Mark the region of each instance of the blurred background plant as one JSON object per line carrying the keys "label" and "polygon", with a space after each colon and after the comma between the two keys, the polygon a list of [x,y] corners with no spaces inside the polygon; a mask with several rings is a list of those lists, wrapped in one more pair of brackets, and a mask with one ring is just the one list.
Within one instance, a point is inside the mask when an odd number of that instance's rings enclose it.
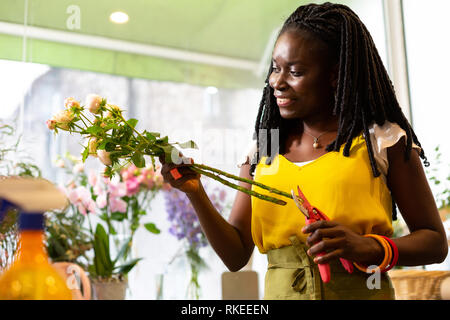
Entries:
{"label": "blurred background plant", "polygon": [[92,169],[87,174],[82,159],[67,153],[62,157],[58,157],[54,162],[58,167],[64,168],[69,179],[63,188],[70,202],[69,206],[64,213],[54,215],[53,221],[56,228],[50,228],[52,236],[48,242],[53,252],[59,255],[58,260],[72,259],[86,268],[92,278],[103,281],[121,280],[130,272],[141,259],[132,256],[131,250],[134,236],[138,228],[142,226],[151,233],[156,234],[161,233],[155,224],[150,222],[142,224],[140,219],[147,215],[150,210],[150,203],[161,189],[166,188],[158,168],[149,167],[143,168],[138,168],[133,164],[129,164],[120,170],[120,177],[107,178],[98,172]]}
{"label": "blurred background plant", "polygon": [[[33,159],[21,145],[21,135],[18,135],[15,128],[16,121],[8,123],[0,121],[0,176],[26,176],[41,177],[41,171],[35,163]],[[18,249],[17,227],[16,223],[17,219],[17,210],[9,210],[0,221],[0,271],[6,268],[13,263],[15,254]]]}
{"label": "blurred background plant", "polygon": [[440,150],[440,146],[438,144],[434,150],[434,159],[431,163],[430,167],[426,169],[426,173],[429,180],[432,184],[433,194],[437,205],[439,210],[441,210],[441,216],[444,220],[448,218],[450,205],[450,162],[442,162],[442,154]]}
{"label": "blurred background plant", "polygon": [[[168,264],[167,267],[174,262],[175,259],[183,256],[187,259],[190,269],[190,279],[187,287],[186,296],[189,299],[199,299],[201,291],[200,285],[198,279],[200,271],[209,268],[200,255],[200,249],[205,247],[209,244],[201,228],[198,218],[192,205],[186,194],[176,189],[172,188],[164,193],[167,217],[171,225],[168,231],[181,242],[181,246]],[[208,194],[213,206],[222,214],[228,210],[231,206],[227,201],[227,193],[222,187],[214,187]],[[207,189],[207,184],[204,188]]]}

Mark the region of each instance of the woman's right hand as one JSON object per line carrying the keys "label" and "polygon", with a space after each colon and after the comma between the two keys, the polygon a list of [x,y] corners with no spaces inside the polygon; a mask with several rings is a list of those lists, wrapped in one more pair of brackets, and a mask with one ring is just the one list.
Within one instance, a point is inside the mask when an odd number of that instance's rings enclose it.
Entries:
{"label": "woman's right hand", "polygon": [[[197,193],[200,189],[200,174],[196,172],[189,168],[190,165],[194,163],[193,159],[189,157],[190,163],[184,163],[184,161],[180,164],[170,163],[166,163],[164,154],[158,158],[162,165],[161,172],[165,182],[170,184],[171,186],[180,190],[188,194]],[[181,153],[180,153],[179,157],[183,157]],[[175,169],[179,172],[171,171]],[[178,175],[182,175],[180,177],[176,179]]]}

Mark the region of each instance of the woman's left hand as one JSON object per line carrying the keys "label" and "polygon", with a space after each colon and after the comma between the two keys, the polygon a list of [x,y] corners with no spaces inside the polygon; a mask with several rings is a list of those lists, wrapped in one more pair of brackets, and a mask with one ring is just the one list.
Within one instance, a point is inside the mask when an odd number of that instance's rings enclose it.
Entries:
{"label": "woman's left hand", "polygon": [[326,253],[321,257],[315,257],[314,262],[323,264],[327,263],[334,259],[344,258],[350,261],[366,265],[379,265],[382,261],[384,257],[384,250],[381,246],[375,239],[362,236],[356,233],[350,229],[336,222],[322,220],[310,224],[302,229],[302,233],[310,233],[307,239],[307,244],[311,248],[306,252],[311,256],[315,256],[322,252]]}

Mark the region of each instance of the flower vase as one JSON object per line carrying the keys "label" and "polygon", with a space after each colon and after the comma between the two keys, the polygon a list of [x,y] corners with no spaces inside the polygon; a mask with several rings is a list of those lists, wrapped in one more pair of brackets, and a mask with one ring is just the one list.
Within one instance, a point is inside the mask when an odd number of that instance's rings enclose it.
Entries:
{"label": "flower vase", "polygon": [[89,278],[84,270],[78,265],[74,263],[68,262],[57,262],[52,264],[53,268],[65,279],[68,287],[72,291],[73,300],[91,300],[91,284]]}
{"label": "flower vase", "polygon": [[98,300],[125,300],[126,290],[128,286],[128,280],[125,278],[118,278],[120,279],[112,278],[106,279],[92,279],[92,285],[94,289],[95,299]]}

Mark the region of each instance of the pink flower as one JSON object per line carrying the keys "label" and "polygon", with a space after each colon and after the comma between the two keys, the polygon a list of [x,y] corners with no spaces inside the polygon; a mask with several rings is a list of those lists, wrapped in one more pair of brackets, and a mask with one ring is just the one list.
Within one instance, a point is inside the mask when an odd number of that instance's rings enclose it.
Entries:
{"label": "pink flower", "polygon": [[56,167],[63,168],[65,167],[65,163],[63,159],[59,159],[55,161],[55,163]]}
{"label": "pink flower", "polygon": [[107,166],[111,165],[112,163],[112,162],[110,158],[110,152],[108,152],[105,150],[97,150],[97,153],[98,157],[103,164]]}
{"label": "pink flower", "polygon": [[80,213],[84,214],[91,213],[95,213],[96,209],[96,205],[91,196],[91,194],[88,189],[82,186],[80,186],[74,189],[69,189],[67,193],[67,197],[68,197],[70,202],[77,207],[80,212]]}
{"label": "pink flower", "polygon": [[102,209],[106,207],[107,203],[107,198],[105,193],[103,193],[99,195],[98,196],[96,200],[96,203],[98,207],[98,208]]}
{"label": "pink flower", "polygon": [[74,174],[83,172],[84,170],[84,163],[80,162],[81,163],[78,163],[74,166],[72,170]]}
{"label": "pink flower", "polygon": [[127,210],[127,203],[123,200],[119,198],[111,197],[110,200],[110,206],[111,212],[118,212],[125,213]]}
{"label": "pink flower", "polygon": [[93,190],[94,194],[98,196],[104,193],[104,191],[100,183],[97,183],[93,188]]}
{"label": "pink flower", "polygon": [[88,174],[88,183],[92,186],[93,186],[97,185],[98,179],[96,172],[94,170],[90,170]]}
{"label": "pink flower", "polygon": [[138,179],[135,177],[129,179],[125,182],[126,184],[127,194],[125,195],[130,196],[131,196],[135,194],[139,191],[140,184]]}
{"label": "pink flower", "polygon": [[138,182],[142,185],[149,189],[152,189],[154,186],[154,172],[152,168],[144,168],[143,170],[142,168],[140,175],[138,176],[137,177]]}
{"label": "pink flower", "polygon": [[163,177],[160,175],[155,175],[154,177],[155,185],[158,189],[161,188],[163,188],[165,184],[164,181]]}
{"label": "pink flower", "polygon": [[123,180],[125,181],[135,176],[139,175],[140,171],[141,170],[134,165],[135,164],[130,164],[129,166],[121,171],[121,175]]}
{"label": "pink flower", "polygon": [[86,106],[90,112],[95,114],[99,112],[103,98],[98,95],[94,94],[89,94],[86,98]]}
{"label": "pink flower", "polygon": [[57,124],[55,120],[51,119],[49,120],[47,120],[46,123],[49,130],[54,130],[56,128],[56,124]]}
{"label": "pink flower", "polygon": [[107,184],[108,186],[108,192],[109,192],[111,197],[118,197],[120,198],[126,195],[127,195],[127,187],[125,183],[108,180]]}

